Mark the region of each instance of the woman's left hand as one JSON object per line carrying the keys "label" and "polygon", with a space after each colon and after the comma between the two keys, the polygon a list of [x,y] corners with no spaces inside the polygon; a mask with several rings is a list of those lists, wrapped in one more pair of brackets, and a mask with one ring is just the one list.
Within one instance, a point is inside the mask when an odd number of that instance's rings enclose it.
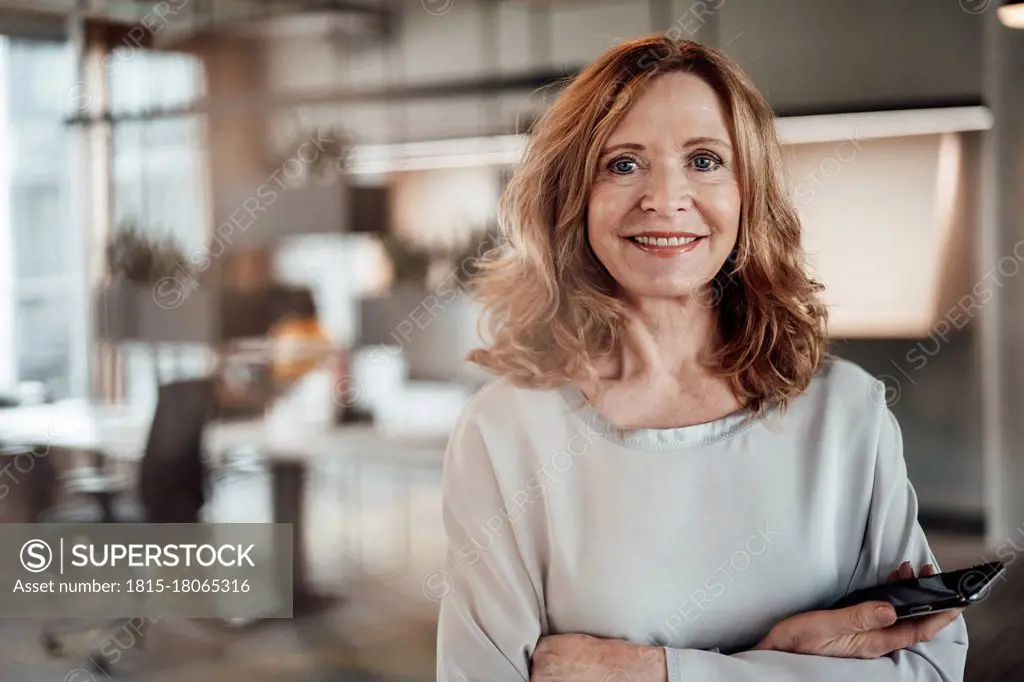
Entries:
{"label": "woman's left hand", "polygon": [[625,682],[632,679],[647,682],[667,682],[667,672],[664,651],[661,647],[639,645],[623,640],[603,639],[581,634],[560,634],[543,637],[539,640],[532,657],[531,682]]}
{"label": "woman's left hand", "polygon": [[[931,639],[960,616],[961,609],[896,622],[895,610],[884,602],[866,602],[855,606],[834,610],[813,611],[796,615],[779,622],[754,649],[783,651],[789,653],[847,658],[874,659]],[[914,574],[910,562],[905,562],[889,576],[888,582],[913,578]],[[921,570],[919,578],[935,575],[934,567],[928,564]],[[888,617],[879,617],[877,607],[888,611]]]}

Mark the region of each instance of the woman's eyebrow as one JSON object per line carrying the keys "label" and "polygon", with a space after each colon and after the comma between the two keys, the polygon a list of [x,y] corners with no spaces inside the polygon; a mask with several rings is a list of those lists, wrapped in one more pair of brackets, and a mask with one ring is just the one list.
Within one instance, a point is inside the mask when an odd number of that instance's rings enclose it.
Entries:
{"label": "woman's eyebrow", "polygon": [[[696,146],[705,145],[714,145],[719,146],[731,151],[731,145],[727,142],[719,138],[706,136],[699,136],[688,139],[681,147],[683,149]],[[643,152],[646,149],[644,145],[637,143],[619,143],[621,144],[610,145],[602,150],[600,156],[603,157],[616,151],[627,150]]]}
{"label": "woman's eyebrow", "polygon": [[683,146],[683,148],[701,145],[715,145],[723,147],[731,151],[731,146],[728,142],[716,137],[700,136],[689,139]]}
{"label": "woman's eyebrow", "polygon": [[602,157],[614,152],[622,150],[643,151],[645,150],[645,146],[637,143],[621,143],[619,144],[611,145],[601,150],[600,155]]}

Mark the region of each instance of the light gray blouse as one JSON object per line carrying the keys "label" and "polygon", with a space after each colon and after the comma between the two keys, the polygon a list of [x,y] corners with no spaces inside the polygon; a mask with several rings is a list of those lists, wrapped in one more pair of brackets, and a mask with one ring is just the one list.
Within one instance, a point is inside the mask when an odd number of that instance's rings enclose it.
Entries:
{"label": "light gray blouse", "polygon": [[831,358],[788,410],[770,409],[756,420],[745,410],[712,422],[679,428],[620,430],[601,417],[573,384],[558,390],[525,390],[499,378],[472,397],[451,436],[445,460],[443,517],[448,541],[437,645],[439,681],[499,682],[529,680],[529,661],[539,636],[560,633],[580,633],[666,647],[670,681],[893,682],[900,680],[962,680],[968,637],[962,616],[932,640],[875,660],[845,659],[748,650],[785,617],[825,607],[849,591],[880,583],[906,559],[917,569],[935,561],[917,519],[917,499],[906,474],[900,429],[872,376],[850,362]]}

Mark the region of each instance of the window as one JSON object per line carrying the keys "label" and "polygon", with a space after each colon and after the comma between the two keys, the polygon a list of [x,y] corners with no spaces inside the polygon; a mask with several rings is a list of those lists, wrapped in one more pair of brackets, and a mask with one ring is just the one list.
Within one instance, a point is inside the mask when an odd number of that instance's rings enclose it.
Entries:
{"label": "window", "polygon": [[15,314],[19,323],[17,329],[17,364],[18,380],[24,382],[40,382],[46,385],[50,393],[56,397],[64,397],[73,393],[71,364],[72,360],[72,336],[73,330],[71,313],[74,309],[74,302],[67,291],[57,290],[47,292],[19,293]]}
{"label": "window", "polygon": [[12,186],[12,221],[15,228],[13,236],[15,280],[23,285],[41,280],[51,281],[60,277],[74,266],[73,259],[74,254],[70,253],[69,242],[65,237],[67,223],[62,204],[62,187],[56,180],[44,184],[36,183],[31,184],[14,182]]}
{"label": "window", "polygon": [[7,333],[0,333],[0,386],[29,381],[42,382],[57,399],[86,391],[85,367],[84,262],[80,224],[71,211],[71,133],[63,123],[65,97],[72,80],[72,52],[66,44],[0,37],[0,147],[3,151],[0,191],[6,200],[0,203],[0,321]]}
{"label": "window", "polygon": [[[207,218],[203,170],[204,166],[203,121],[199,116],[164,116],[130,117],[117,121],[117,115],[187,106],[200,98],[204,91],[200,60],[190,55],[138,51],[130,59],[110,65],[111,104],[115,119],[113,130],[113,229],[131,224],[156,236],[170,234],[188,258],[206,244]],[[162,349],[123,344],[121,353],[125,363],[126,400],[138,404],[153,403],[156,397],[155,376],[189,375],[206,370],[207,356],[203,349],[177,348],[165,353]]]}
{"label": "window", "polygon": [[127,121],[117,124],[114,129],[114,207],[115,225],[121,226],[129,222],[155,234],[171,234],[187,253],[202,247],[205,243],[206,217],[202,182],[201,147],[198,141],[199,122],[192,116],[152,121]]}
{"label": "window", "polygon": [[63,43],[10,39],[9,44],[8,63],[9,115],[12,119],[50,126],[61,126],[61,120],[66,112],[66,94],[73,79],[73,64],[71,50]]}
{"label": "window", "polygon": [[[74,53],[66,43],[0,37],[0,389],[25,381],[43,381],[55,398],[89,394],[87,361],[91,332],[86,325],[93,292],[86,290],[87,247],[85,205],[73,205],[75,148],[81,129],[65,125],[69,93],[74,77]],[[198,99],[203,91],[201,63],[193,56],[136,50],[129,59],[109,61],[110,96],[114,115],[112,172],[114,229],[127,218],[154,232],[170,231],[189,254],[205,244],[206,218],[200,117],[149,118],[117,121],[118,114],[185,105]],[[151,361],[134,349],[125,350],[128,398],[155,393]]]}

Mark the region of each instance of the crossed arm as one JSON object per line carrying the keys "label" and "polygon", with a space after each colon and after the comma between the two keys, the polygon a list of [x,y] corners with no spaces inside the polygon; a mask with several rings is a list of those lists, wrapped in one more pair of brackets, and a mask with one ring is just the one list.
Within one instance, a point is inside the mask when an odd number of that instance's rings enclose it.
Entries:
{"label": "crossed arm", "polygon": [[[475,530],[504,503],[479,430],[464,423],[453,435],[446,460],[444,488],[444,522],[449,541],[446,574],[451,583],[441,606],[437,646],[439,682],[509,682],[558,680],[562,682],[708,682],[726,679],[735,682],[860,682],[867,679],[883,682],[961,682],[967,651],[966,627],[960,614],[939,614],[917,621],[893,624],[894,613],[876,613],[870,604],[841,611],[800,613],[779,623],[754,649],[730,655],[691,649],[677,649],[569,634],[549,637],[539,569],[524,559],[535,551],[512,532],[494,538],[487,550],[476,550],[471,542]],[[906,474],[899,428],[890,413],[881,430],[874,486],[861,554],[849,589],[879,584],[895,569],[907,571],[906,561],[920,567],[935,563],[917,520],[917,500]]]}
{"label": "crossed arm", "polygon": [[[782,621],[750,651],[734,658],[757,666],[757,674],[772,679],[772,666],[778,666],[779,679],[792,680],[814,679],[814,675],[837,674],[836,667],[825,660],[817,661],[812,657],[825,657],[862,660],[857,674],[865,674],[863,661],[881,659],[904,649],[927,642],[961,616],[959,611],[895,623],[895,614],[891,607],[878,608],[880,603],[869,603],[841,610],[804,613]],[[689,657],[689,651],[653,646],[637,645],[621,640],[610,640],[575,634],[543,636],[532,654],[531,682],[671,682],[705,679]],[[939,670],[937,678],[926,668],[908,668],[911,677],[901,676],[892,679],[947,679]],[[890,581],[915,577],[909,561],[888,576]],[[715,674],[737,675],[734,679],[747,679],[741,670],[709,671],[707,679],[716,679]],[[768,652],[785,653],[790,657],[768,657],[755,655]],[[928,565],[919,573],[923,576],[934,574],[934,566]],[[800,655],[803,659],[795,662],[791,655]],[[891,670],[892,664],[882,663],[886,670]],[[809,660],[814,668],[803,669]],[[880,671],[881,679],[889,679]]]}

